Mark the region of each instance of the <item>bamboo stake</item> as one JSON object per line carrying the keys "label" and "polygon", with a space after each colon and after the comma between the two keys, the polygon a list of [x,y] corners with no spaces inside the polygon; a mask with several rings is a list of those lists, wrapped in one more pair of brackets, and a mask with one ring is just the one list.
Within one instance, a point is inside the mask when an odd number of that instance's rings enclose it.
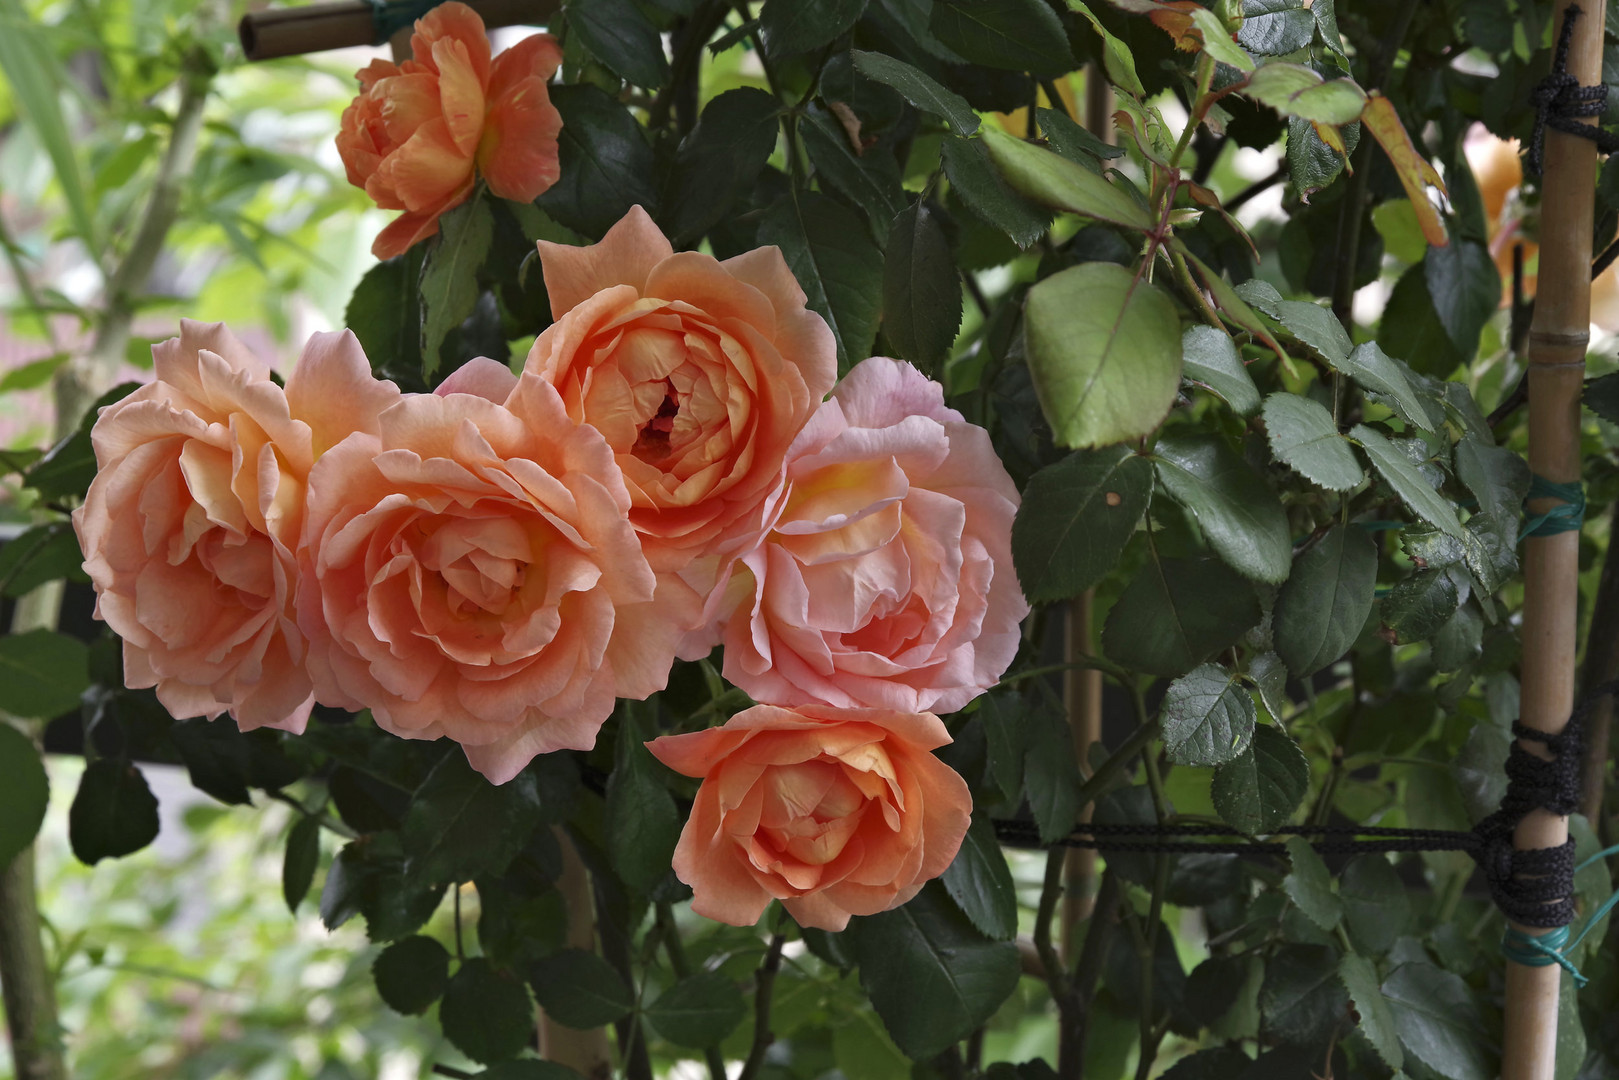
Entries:
{"label": "bamboo stake", "polygon": [[[1597,149],[1592,142],[1548,129],[1545,135],[1539,285],[1530,336],[1528,461],[1532,470],[1549,481],[1566,483],[1580,480],[1580,400],[1589,330],[1590,264]],[[1524,549],[1525,598],[1522,616],[1521,722],[1548,734],[1562,731],[1573,708],[1577,630],[1579,532],[1571,532],[1527,538]],[[1552,1080],[1555,1065],[1560,967],[1528,967],[1509,961],[1506,967],[1502,1080]],[[1596,0],[1579,11],[1567,70],[1582,86],[1600,83],[1605,0]],[[1567,840],[1567,818],[1535,809],[1516,828],[1513,841],[1518,849],[1557,847]],[[1552,25],[1560,31],[1573,0],[1558,0]],[[1519,743],[1527,752],[1549,757],[1542,745],[1531,740]],[[1528,507],[1531,514],[1549,509],[1556,500],[1537,500]],[[1531,935],[1545,932],[1518,926]]]}
{"label": "bamboo stake", "polygon": [[[252,62],[342,48],[382,44],[376,40],[375,8],[366,0],[341,0],[298,7],[252,12],[242,18],[237,29],[245,57]],[[491,29],[513,25],[546,25],[558,9],[560,0],[465,0]]]}
{"label": "bamboo stake", "polygon": [[[605,1028],[579,1030],[558,1023],[541,1009],[539,1013],[539,1046],[542,1057],[568,1067],[589,1080],[606,1080],[612,1072],[611,1050]],[[563,873],[557,884],[567,915],[567,947],[592,951],[596,948],[595,917],[592,889],[587,870],[566,830],[556,826],[554,831],[563,856]]]}

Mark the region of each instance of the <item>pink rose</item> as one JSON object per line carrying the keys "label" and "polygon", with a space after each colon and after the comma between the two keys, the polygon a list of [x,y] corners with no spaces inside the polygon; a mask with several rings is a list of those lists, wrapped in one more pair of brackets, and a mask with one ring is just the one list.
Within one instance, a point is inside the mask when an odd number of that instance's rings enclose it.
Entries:
{"label": "pink rose", "polygon": [[558,388],[571,418],[602,431],[624,475],[631,499],[630,518],[659,577],[660,604],[670,618],[693,624],[725,561],[757,541],[765,499],[780,483],[783,454],[836,378],[834,337],[822,319],[805,308],[805,297],[777,248],[761,248],[722,262],[696,251],[676,252],[644,211],[636,206],[595,245],[581,248],[538,243],[555,322],[534,344],[524,368]]}
{"label": "pink rose", "polygon": [[813,702],[939,713],[956,711],[997,682],[1019,648],[1020,622],[1029,610],[1012,568],[1009,533],[1020,498],[984,431],[944,405],[942,388],[903,362],[879,357],[865,360],[847,375],[787,453],[786,483],[775,499],[770,531],[762,544],[741,559],[721,601],[726,678],[758,700],[789,706]]}
{"label": "pink rose", "polygon": [[358,342],[351,333],[314,335],[282,391],[269,377],[269,368],[222,325],[184,320],[180,336],[154,347],[155,381],[102,411],[91,433],[99,471],[73,521],[98,598],[97,612],[124,640],[125,680],[130,687],[155,687],[159,699],[175,717],[232,715],[244,730],[264,726],[302,731],[313,702],[294,614],[296,583],[295,546],[302,526],[305,480],[318,453],[355,430],[374,430],[377,414],[398,396],[394,384],[375,381]]}
{"label": "pink rose", "polygon": [[563,748],[590,749],[617,696],[642,697],[662,687],[673,657],[674,628],[646,613],[655,580],[627,518],[630,500],[610,449],[598,431],[572,423],[552,386],[527,376],[506,393],[507,383],[487,360],[458,372],[444,394],[406,396],[381,416],[379,435],[357,435],[331,450],[310,474],[299,621],[310,642],[310,669],[320,701],[351,708],[369,707],[379,726],[407,738],[449,737],[462,744],[471,764],[496,784],[511,779],[537,754]]}
{"label": "pink rose", "polygon": [[703,780],[672,860],[678,878],[692,887],[694,912],[731,925],[753,925],[774,897],[800,925],[841,932],[852,915],[870,915],[903,905],[952,863],[970,823],[971,795],[962,778],[929,751],[952,742],[943,724],[933,714],[807,706],[791,710],[762,704],[739,713],[720,728],[656,739],[647,745],[653,754],[675,771]]}

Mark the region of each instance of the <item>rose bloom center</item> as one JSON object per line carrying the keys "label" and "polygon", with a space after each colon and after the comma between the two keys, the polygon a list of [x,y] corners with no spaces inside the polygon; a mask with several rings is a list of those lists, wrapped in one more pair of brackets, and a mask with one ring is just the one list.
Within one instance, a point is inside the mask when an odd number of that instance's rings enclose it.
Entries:
{"label": "rose bloom center", "polygon": [[[812,887],[815,881],[794,882],[790,866],[783,866],[783,856],[807,867],[821,867],[840,856],[874,807],[880,807],[889,829],[899,829],[899,815],[887,797],[898,798],[898,792],[875,772],[851,766],[848,762],[823,755],[813,760],[770,768],[762,779],[763,798],[758,829],[752,841],[764,850],[754,851],[754,863],[761,869],[777,868],[797,887]],[[865,748],[882,758],[880,766],[888,766],[887,755],[878,747]]]}

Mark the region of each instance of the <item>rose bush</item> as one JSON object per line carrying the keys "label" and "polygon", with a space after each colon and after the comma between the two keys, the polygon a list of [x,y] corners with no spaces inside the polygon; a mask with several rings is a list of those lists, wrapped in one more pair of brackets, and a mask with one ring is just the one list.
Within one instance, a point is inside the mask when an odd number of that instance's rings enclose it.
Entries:
{"label": "rose bush", "polygon": [[377,59],[357,73],[362,92],[344,112],[337,145],[351,183],[363,188],[381,208],[406,211],[378,235],[372,250],[379,259],[395,256],[437,232],[439,216],[466,200],[480,174],[497,196],[530,203],[553,184],[559,175],[557,139],[563,120],[550,101],[547,83],[562,62],[561,48],[549,34],[534,34],[492,58],[482,18],[464,4],[451,1],[434,8],[418,21],[410,43],[414,57],[399,64]]}
{"label": "rose bush", "polygon": [[972,797],[961,777],[929,752],[952,741],[943,724],[933,714],[880,709],[852,710],[813,705],[789,709],[760,704],[735,715],[722,727],[656,739],[647,745],[655,756],[675,771],[703,780],[673,857],[676,876],[693,888],[693,911],[731,925],[752,925],[776,898],[800,925],[840,932],[852,915],[869,915],[902,905],[952,863],[971,818]]}

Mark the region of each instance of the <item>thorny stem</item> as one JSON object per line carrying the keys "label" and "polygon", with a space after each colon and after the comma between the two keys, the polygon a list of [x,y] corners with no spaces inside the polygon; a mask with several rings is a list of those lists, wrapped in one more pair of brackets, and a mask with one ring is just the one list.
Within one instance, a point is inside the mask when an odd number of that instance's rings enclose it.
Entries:
{"label": "thorny stem", "polygon": [[785,934],[778,928],[773,934],[763,962],[757,972],[755,983],[755,1024],[752,1044],[747,1058],[736,1080],[755,1080],[763,1064],[766,1053],[775,1040],[770,1027],[773,984],[781,963]]}
{"label": "thorny stem", "polygon": [[[656,907],[655,917],[657,926],[661,932],[663,944],[673,972],[677,979],[687,978],[690,974],[690,968],[673,914],[671,904],[661,901]],[[710,1046],[705,1049],[705,1058],[712,1080],[727,1080],[724,1059],[717,1047]]]}
{"label": "thorny stem", "polygon": [[1065,999],[1068,991],[1067,977],[1060,958],[1051,940],[1051,929],[1062,890],[1066,851],[1061,845],[1048,849],[1044,879],[1033,934],[1034,945],[1044,967],[1047,981],[1053,998],[1061,1003]]}

